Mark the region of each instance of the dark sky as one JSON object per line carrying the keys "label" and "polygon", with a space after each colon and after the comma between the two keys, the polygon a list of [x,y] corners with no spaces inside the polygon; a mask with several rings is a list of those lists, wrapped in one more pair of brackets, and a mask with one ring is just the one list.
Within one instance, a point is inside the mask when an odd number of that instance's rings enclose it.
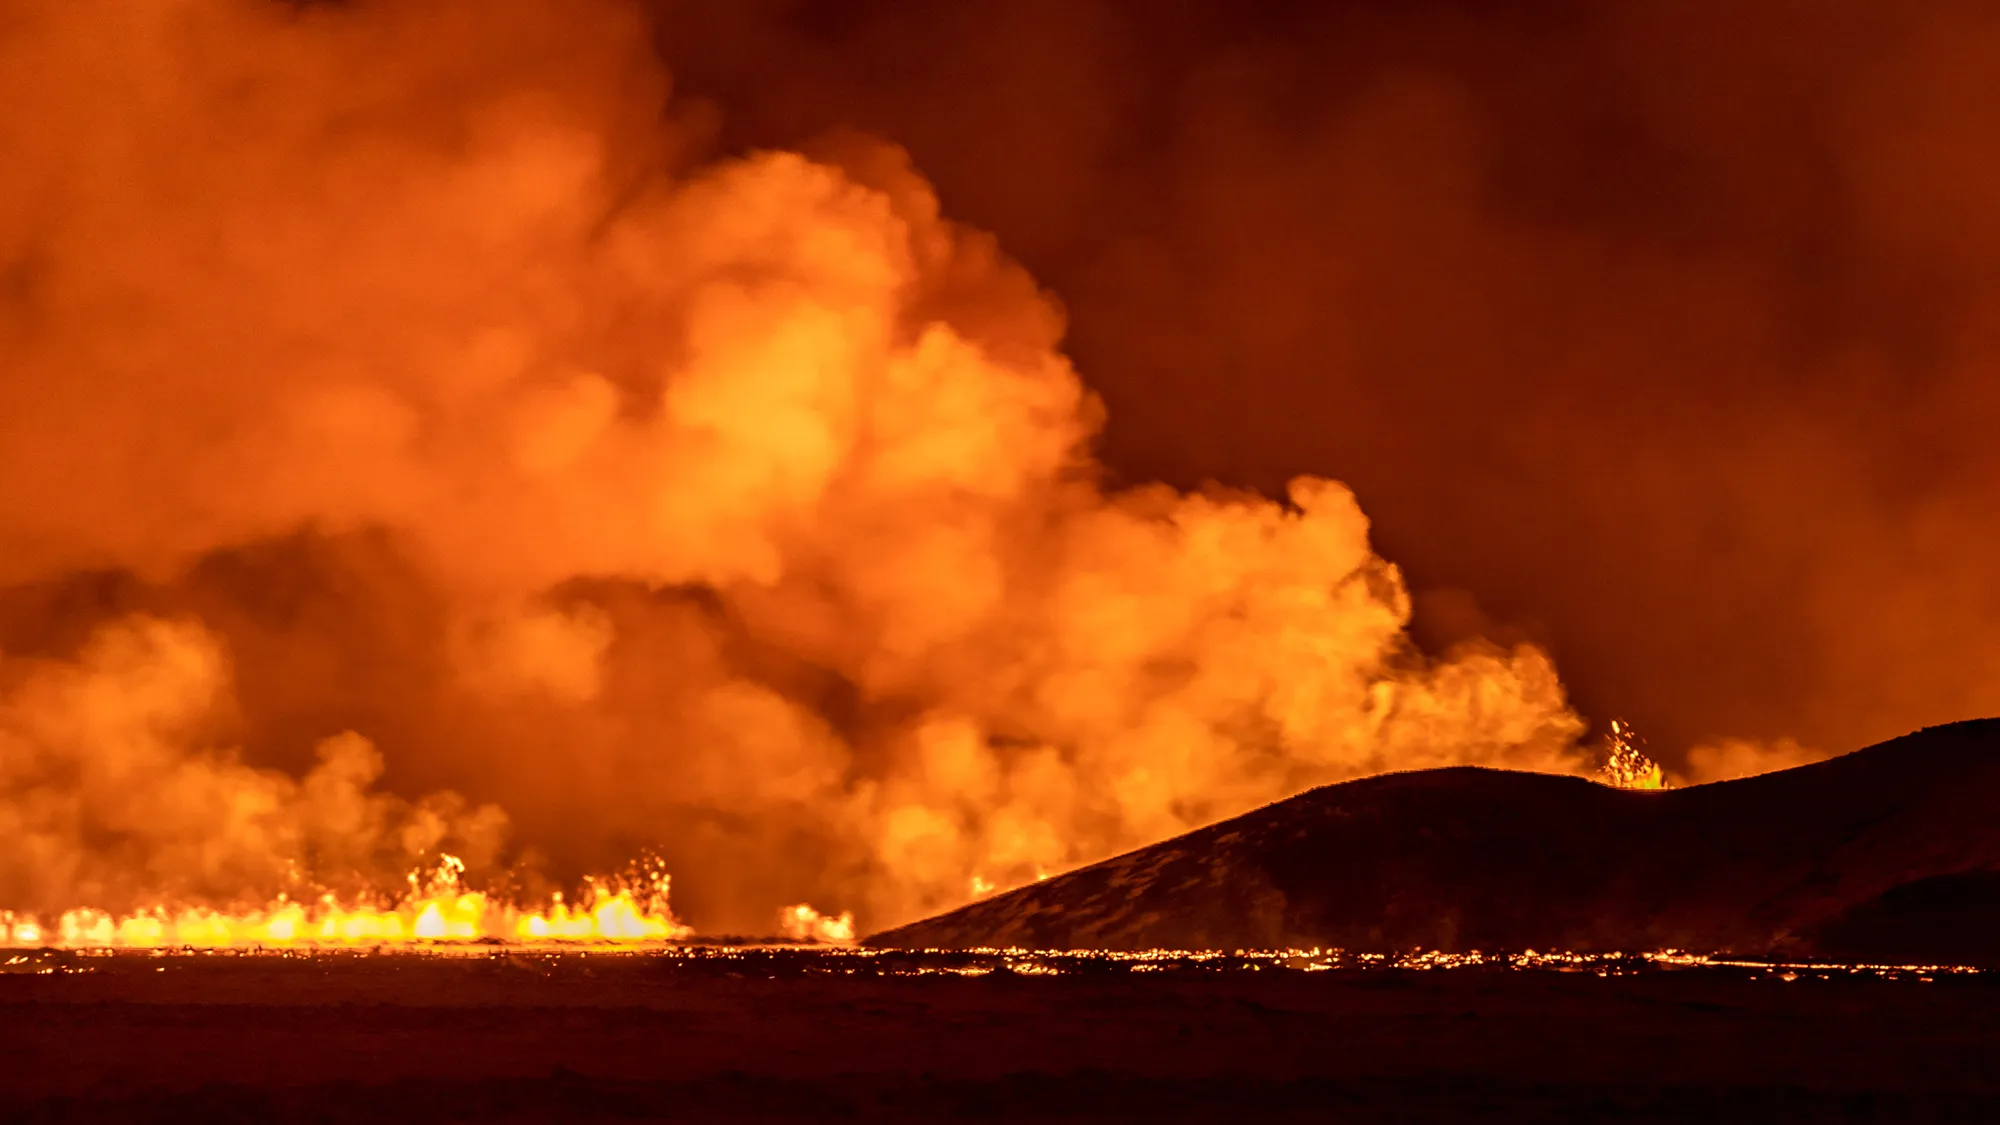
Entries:
{"label": "dark sky", "polygon": [[1352,484],[1418,596],[1420,636],[1435,647],[1474,633],[1546,643],[1586,714],[1630,717],[1667,758],[1702,738],[1787,736],[1838,751],[1929,723],[2000,711],[2000,530],[1995,529],[1994,368],[2000,357],[2000,8],[1976,2],[1249,2],[1242,0],[973,0],[934,4],[809,0],[665,0],[658,23],[684,114],[710,113],[718,149],[813,145],[837,129],[861,129],[904,145],[955,218],[992,231],[1068,309],[1068,349],[1110,412],[1100,452],[1125,480],[1218,481],[1274,491],[1293,473],[1326,473]]}

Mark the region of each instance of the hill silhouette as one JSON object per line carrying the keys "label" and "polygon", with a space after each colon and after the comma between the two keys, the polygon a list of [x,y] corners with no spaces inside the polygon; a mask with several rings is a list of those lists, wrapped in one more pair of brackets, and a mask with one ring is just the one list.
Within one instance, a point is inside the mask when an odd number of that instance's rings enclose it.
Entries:
{"label": "hill silhouette", "polygon": [[1817,764],[1734,781],[1655,792],[1617,790],[1579,778],[1461,767],[1390,775],[1322,787],[1220,823],[867,939],[872,946],[929,948],[1214,949],[1338,947],[1350,950],[1664,950],[1848,960],[2000,964],[2000,718],[1937,726]]}

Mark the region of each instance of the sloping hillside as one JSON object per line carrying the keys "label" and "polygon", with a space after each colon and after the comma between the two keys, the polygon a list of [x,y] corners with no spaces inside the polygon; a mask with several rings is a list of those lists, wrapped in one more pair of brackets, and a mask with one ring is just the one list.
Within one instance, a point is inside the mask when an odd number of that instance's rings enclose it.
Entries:
{"label": "sloping hillside", "polygon": [[1979,720],[1932,728],[1825,762],[1748,779],[1664,792],[1619,791],[1576,778],[1459,768],[1389,775],[1324,787],[1197,831],[871,938],[869,944],[896,947],[1233,948],[1686,950],[1896,960],[2000,961],[2000,720]]}

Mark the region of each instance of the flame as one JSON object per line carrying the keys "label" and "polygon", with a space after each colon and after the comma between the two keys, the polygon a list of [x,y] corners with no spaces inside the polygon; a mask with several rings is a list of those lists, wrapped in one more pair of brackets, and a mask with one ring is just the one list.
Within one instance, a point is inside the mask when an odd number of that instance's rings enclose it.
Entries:
{"label": "flame", "polygon": [[837,917],[826,916],[809,904],[801,903],[783,909],[780,913],[780,930],[786,936],[795,940],[835,944],[851,943],[856,939],[852,912],[843,912]]}
{"label": "flame", "polygon": [[[558,892],[543,909],[534,910],[463,887],[464,862],[446,853],[426,875],[410,874],[408,894],[390,906],[346,905],[329,893],[308,906],[281,896],[264,908],[232,913],[208,908],[149,907],[119,916],[92,907],[66,910],[51,929],[31,916],[0,912],[0,946],[17,947],[167,949],[363,947],[507,941],[613,944],[681,941],[694,932],[674,917],[666,901],[670,878],[650,859],[634,875],[586,880],[584,903],[572,908]],[[825,940],[852,940],[851,916],[821,920],[815,911],[813,921],[829,934],[845,925],[846,937]]]}
{"label": "flame", "polygon": [[1607,759],[1598,776],[1606,784],[1621,789],[1652,790],[1666,789],[1667,785],[1662,768],[1637,747],[1642,741],[1630,725],[1618,719],[1612,719],[1607,740]]}

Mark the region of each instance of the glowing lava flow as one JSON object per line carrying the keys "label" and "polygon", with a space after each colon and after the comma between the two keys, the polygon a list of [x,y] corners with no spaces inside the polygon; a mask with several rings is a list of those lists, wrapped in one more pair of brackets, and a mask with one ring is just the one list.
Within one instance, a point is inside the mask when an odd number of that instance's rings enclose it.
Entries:
{"label": "glowing lava flow", "polygon": [[205,908],[149,908],[121,916],[90,908],[66,911],[52,927],[33,917],[0,912],[0,945],[12,947],[112,948],[349,947],[443,943],[502,942],[620,944],[679,941],[690,937],[694,931],[675,918],[668,905],[669,876],[652,862],[630,877],[588,880],[582,903],[572,907],[558,894],[545,910],[531,911],[462,886],[463,862],[447,854],[425,880],[411,874],[409,893],[392,907],[346,906],[330,894],[309,905],[282,897],[263,909],[234,913]]}

